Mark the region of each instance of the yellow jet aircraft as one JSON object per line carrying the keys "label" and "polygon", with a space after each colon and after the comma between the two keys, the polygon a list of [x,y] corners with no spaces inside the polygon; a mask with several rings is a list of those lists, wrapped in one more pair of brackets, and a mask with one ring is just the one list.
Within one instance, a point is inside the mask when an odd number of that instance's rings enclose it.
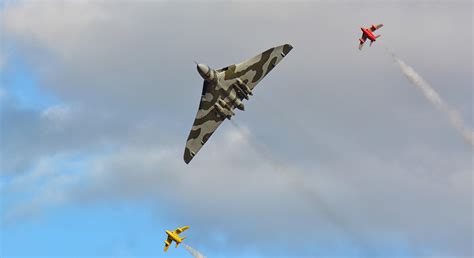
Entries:
{"label": "yellow jet aircraft", "polygon": [[183,226],[185,227],[178,228],[172,232],[168,230],[165,231],[168,236],[166,240],[164,241],[165,243],[164,252],[166,252],[173,241],[177,242],[176,243],[176,249],[178,246],[186,237],[180,237],[179,234],[183,232],[188,229],[189,229],[189,226]]}

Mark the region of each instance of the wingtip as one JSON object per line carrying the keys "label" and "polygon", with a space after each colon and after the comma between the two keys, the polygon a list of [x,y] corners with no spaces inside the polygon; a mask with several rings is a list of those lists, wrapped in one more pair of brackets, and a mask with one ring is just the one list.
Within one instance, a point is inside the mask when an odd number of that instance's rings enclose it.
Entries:
{"label": "wingtip", "polygon": [[186,164],[189,164],[193,157],[190,152],[188,148],[185,148],[184,155],[183,154],[183,159]]}
{"label": "wingtip", "polygon": [[290,44],[285,44],[284,46],[283,44],[283,49],[282,51],[285,55],[289,53],[293,48],[294,47]]}
{"label": "wingtip", "polygon": [[189,164],[192,158],[187,158],[185,155],[183,159],[186,164]]}

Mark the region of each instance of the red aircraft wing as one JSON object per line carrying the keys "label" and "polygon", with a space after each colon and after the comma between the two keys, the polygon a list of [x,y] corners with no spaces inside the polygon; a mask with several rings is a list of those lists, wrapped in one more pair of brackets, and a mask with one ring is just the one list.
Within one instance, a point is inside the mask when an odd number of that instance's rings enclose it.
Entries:
{"label": "red aircraft wing", "polygon": [[367,37],[365,33],[362,33],[362,36],[359,40],[360,44],[359,42],[359,50],[362,50],[362,48],[364,44],[367,39]]}
{"label": "red aircraft wing", "polygon": [[380,24],[376,25],[372,25],[370,28],[370,29],[372,32],[384,26],[382,25],[384,24]]}

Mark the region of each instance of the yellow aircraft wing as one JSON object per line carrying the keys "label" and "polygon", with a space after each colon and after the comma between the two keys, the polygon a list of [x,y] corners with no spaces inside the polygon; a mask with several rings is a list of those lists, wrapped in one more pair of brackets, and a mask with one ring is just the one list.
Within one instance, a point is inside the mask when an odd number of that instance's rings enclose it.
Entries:
{"label": "yellow aircraft wing", "polygon": [[189,229],[189,226],[184,226],[180,228],[177,228],[174,232],[177,234],[179,234],[183,232],[188,229]]}
{"label": "yellow aircraft wing", "polygon": [[168,249],[172,241],[173,240],[169,237],[168,236],[167,240],[163,241],[165,242],[164,252],[166,252]]}

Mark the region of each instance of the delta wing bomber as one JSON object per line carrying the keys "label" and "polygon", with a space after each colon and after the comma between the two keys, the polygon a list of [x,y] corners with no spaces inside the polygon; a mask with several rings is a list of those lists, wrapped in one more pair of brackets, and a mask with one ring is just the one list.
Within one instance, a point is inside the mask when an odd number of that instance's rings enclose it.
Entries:
{"label": "delta wing bomber", "polygon": [[204,80],[200,103],[198,111],[186,143],[184,154],[184,162],[189,163],[218,127],[225,119],[231,119],[235,114],[234,109],[244,110],[243,99],[248,100],[253,94],[252,92],[255,87],[293,48],[290,44],[287,44],[271,48],[256,56],[243,62],[225,67],[215,71],[205,64],[197,64],[197,70]]}

